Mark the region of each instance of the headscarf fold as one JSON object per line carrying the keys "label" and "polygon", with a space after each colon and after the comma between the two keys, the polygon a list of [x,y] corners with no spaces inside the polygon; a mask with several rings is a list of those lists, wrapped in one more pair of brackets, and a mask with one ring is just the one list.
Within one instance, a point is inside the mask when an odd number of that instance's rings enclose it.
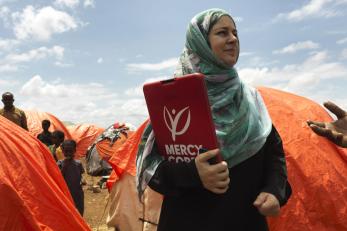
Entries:
{"label": "headscarf fold", "polygon": [[[241,81],[235,68],[227,66],[213,52],[210,47],[208,39],[208,34],[210,30],[222,16],[232,17],[226,11],[219,9],[211,9],[200,13],[194,17],[188,25],[186,41],[185,47],[180,57],[178,65],[175,72],[176,77],[198,72],[204,74],[205,78],[212,115],[216,130],[216,133],[223,159],[227,162],[229,169],[256,154],[264,144],[272,128],[272,123],[262,98],[256,89],[246,85]],[[155,172],[156,168],[164,159],[157,151],[155,147],[155,138],[150,124],[148,125],[144,133],[137,157],[137,187],[140,195]]]}

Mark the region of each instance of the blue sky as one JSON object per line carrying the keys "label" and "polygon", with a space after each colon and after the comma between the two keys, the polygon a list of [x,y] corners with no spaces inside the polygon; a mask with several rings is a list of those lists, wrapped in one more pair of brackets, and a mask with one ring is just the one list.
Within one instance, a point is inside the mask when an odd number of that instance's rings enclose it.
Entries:
{"label": "blue sky", "polygon": [[137,126],[148,116],[142,92],[142,85],[147,82],[172,76],[179,56],[183,48],[187,24],[196,13],[209,8],[221,8],[229,11],[236,21],[241,45],[241,55],[236,66],[240,76],[245,82],[254,86],[267,86],[291,92],[311,99],[319,103],[330,100],[347,109],[347,0],[300,0],[286,1],[264,0],[210,0],[190,1],[182,0],[168,1],[150,0],[146,1],[134,0],[125,1],[105,0],[38,0],[34,1],[0,0],[0,92],[10,91],[15,94],[16,106],[26,109],[35,109],[52,113],[62,120],[78,123],[91,123],[106,127],[116,121],[130,123]]}

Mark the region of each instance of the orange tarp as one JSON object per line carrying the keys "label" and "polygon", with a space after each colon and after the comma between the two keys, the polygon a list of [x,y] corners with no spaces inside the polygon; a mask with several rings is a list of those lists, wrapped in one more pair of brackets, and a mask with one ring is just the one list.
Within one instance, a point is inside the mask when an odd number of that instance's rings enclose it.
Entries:
{"label": "orange tarp", "polygon": [[339,148],[324,138],[320,137],[313,133],[306,123],[308,119],[319,121],[331,121],[332,119],[326,111],[319,105],[305,98],[281,91],[267,88],[258,88],[263,97],[273,122],[279,133],[283,141],[287,163],[288,171],[288,177],[293,190],[292,196],[285,207],[282,208],[280,217],[273,219],[269,219],[270,231],[338,231],[347,230],[347,150]]}
{"label": "orange tarp", "polygon": [[38,134],[42,132],[42,120],[46,119],[50,120],[51,124],[49,131],[53,132],[55,130],[61,130],[65,135],[65,139],[70,139],[72,138],[69,132],[65,126],[58,118],[51,114],[50,113],[31,110],[25,110],[25,115],[26,113],[28,127],[29,131],[33,136],[37,137]]}
{"label": "orange tarp", "polygon": [[125,172],[133,176],[137,175],[136,174],[136,159],[137,149],[140,142],[142,134],[148,122],[149,121],[145,121],[132,135],[128,134],[128,138],[124,144],[116,149],[115,150],[108,162],[109,162],[113,169],[110,176],[109,180],[107,182],[107,186],[110,191],[112,186],[121,176]]}
{"label": "orange tarp", "polygon": [[86,124],[79,124],[77,125],[67,126],[67,128],[72,137],[72,139],[76,141],[77,145],[76,156],[77,158],[84,157],[88,148],[95,140],[104,130],[103,128],[98,127],[94,125]]}
{"label": "orange tarp", "polygon": [[90,229],[74,207],[70,194],[63,178],[54,160],[46,147],[26,131],[17,126],[0,116],[0,196],[1,200],[0,213],[0,230],[22,231],[25,230],[52,230],[56,231],[81,230],[90,230]]}

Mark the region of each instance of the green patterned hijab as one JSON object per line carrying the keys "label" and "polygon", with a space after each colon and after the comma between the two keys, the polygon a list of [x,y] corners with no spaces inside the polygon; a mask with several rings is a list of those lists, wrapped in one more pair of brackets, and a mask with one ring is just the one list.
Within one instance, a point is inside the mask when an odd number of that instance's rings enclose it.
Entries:
{"label": "green patterned hijab", "polygon": [[[231,17],[226,11],[219,9],[210,9],[200,13],[193,18],[189,24],[186,35],[186,45],[180,57],[178,65],[175,74],[176,77],[196,72],[203,73],[205,77],[211,109],[222,156],[230,168],[242,162],[257,153],[264,144],[272,128],[272,123],[262,98],[256,89],[246,85],[241,81],[234,67],[230,67],[225,64],[214,54],[209,45],[208,36],[210,30],[222,16],[227,16]],[[146,185],[154,173],[162,158],[151,150],[155,138],[151,133],[151,126],[148,126],[144,134],[142,142],[143,148],[140,144],[137,160],[138,188],[140,192],[142,187]]]}

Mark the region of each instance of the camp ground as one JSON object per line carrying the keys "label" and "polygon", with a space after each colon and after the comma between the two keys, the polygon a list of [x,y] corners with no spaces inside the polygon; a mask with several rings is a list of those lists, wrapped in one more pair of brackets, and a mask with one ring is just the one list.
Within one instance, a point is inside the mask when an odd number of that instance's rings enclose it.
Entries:
{"label": "camp ground", "polygon": [[[0,230],[90,230],[155,231],[159,218],[162,196],[148,188],[145,193],[143,199],[139,200],[135,186],[136,169],[135,162],[138,144],[147,121],[133,131],[120,132],[121,126],[113,126],[113,131],[117,132],[119,137],[112,140],[102,133],[108,130],[89,125],[71,128],[67,127],[53,115],[38,112],[32,113],[28,112],[28,121],[30,132],[23,130],[0,116],[0,174],[1,178],[0,189],[1,198],[0,215]],[[282,138],[288,167],[288,177],[292,187],[293,193],[286,206],[282,209],[279,217],[269,219],[270,231],[296,231],[309,230],[320,231],[347,230],[347,189],[347,151],[312,133],[306,122],[308,118],[319,121],[328,121],[333,118],[318,104],[306,98],[282,91],[260,87],[259,91],[263,97],[273,122]],[[99,160],[106,160],[112,171],[104,187],[100,187],[101,193],[94,193],[88,189],[89,184],[83,188],[88,193],[85,217],[81,217],[75,208],[66,185],[48,149],[36,139],[36,134],[40,131],[33,125],[43,118],[49,118],[54,126],[67,132],[72,138],[76,139],[83,148],[78,158],[85,159],[87,154],[82,151],[94,148],[99,156]],[[92,222],[92,210],[97,222]],[[100,176],[93,177],[99,180]]]}

